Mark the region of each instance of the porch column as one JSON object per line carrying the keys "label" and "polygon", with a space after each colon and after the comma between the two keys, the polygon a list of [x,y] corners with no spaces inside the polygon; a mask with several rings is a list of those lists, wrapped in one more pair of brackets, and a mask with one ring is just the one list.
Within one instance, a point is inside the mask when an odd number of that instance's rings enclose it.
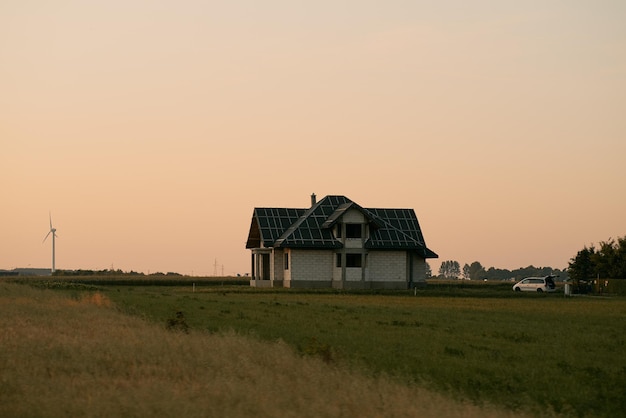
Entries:
{"label": "porch column", "polygon": [[254,281],[256,273],[255,264],[255,255],[252,251],[251,256],[251,277]]}

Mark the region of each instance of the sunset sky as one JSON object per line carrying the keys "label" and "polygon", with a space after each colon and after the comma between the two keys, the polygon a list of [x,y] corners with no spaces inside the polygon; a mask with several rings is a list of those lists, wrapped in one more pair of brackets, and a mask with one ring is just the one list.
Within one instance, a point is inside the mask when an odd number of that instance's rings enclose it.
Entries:
{"label": "sunset sky", "polygon": [[206,275],[250,272],[250,254],[245,245],[254,206],[309,207],[311,193],[344,195],[364,207],[414,208],[428,244],[441,258],[429,261],[435,273],[443,260],[513,269],[530,265],[563,268],[582,246],[626,235],[626,2],[622,0],[332,1],[198,1],[119,0],[69,1],[5,0],[0,3],[0,269],[51,266],[51,242],[41,243],[49,229],[49,212],[58,231],[56,269],[114,269]]}

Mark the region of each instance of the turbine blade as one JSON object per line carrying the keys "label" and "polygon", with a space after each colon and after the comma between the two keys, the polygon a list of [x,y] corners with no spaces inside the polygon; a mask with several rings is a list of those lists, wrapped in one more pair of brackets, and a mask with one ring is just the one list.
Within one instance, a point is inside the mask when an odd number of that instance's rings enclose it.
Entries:
{"label": "turbine blade", "polygon": [[51,232],[52,234],[52,230],[51,229],[45,237],[43,241],[41,242],[44,243],[50,234]]}
{"label": "turbine blade", "polygon": [[53,227],[52,227],[51,212],[49,212],[50,227],[51,231]]}

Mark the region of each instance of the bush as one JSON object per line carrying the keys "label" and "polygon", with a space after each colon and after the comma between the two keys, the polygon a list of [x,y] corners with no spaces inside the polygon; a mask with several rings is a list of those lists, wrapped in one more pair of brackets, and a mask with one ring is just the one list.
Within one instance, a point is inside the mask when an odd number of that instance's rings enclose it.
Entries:
{"label": "bush", "polygon": [[305,354],[321,358],[324,362],[328,364],[334,362],[334,355],[330,345],[323,343],[319,342],[316,337],[311,337],[306,346],[302,350]]}
{"label": "bush", "polygon": [[626,295],[626,280],[615,279],[612,279],[608,280],[608,286],[606,286],[605,291],[610,294],[621,295]]}
{"label": "bush", "polygon": [[182,311],[177,311],[175,317],[167,319],[167,329],[175,331],[181,331],[179,332],[189,333],[189,326],[186,321],[186,319]]}

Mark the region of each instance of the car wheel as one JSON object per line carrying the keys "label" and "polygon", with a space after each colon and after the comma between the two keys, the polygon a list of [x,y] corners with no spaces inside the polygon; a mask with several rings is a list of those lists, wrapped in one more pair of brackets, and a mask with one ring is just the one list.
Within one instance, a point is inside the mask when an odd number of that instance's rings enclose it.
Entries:
{"label": "car wheel", "polygon": [[517,286],[514,290],[517,292],[520,292],[522,290],[518,287]]}
{"label": "car wheel", "polygon": [[537,291],[538,293],[542,293],[544,291],[540,288],[538,288]]}

